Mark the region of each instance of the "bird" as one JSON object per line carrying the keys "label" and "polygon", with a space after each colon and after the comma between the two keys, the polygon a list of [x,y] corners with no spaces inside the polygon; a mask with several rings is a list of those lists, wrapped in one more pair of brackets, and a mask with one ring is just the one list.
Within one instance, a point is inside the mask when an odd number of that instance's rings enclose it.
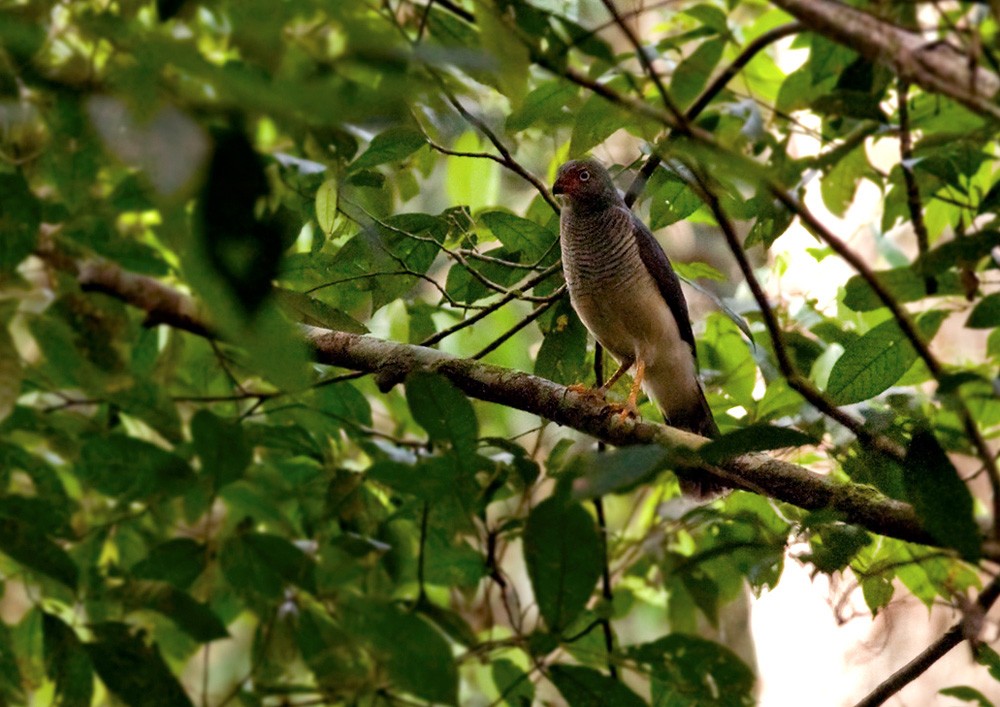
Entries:
{"label": "bird", "polygon": [[[634,365],[635,371],[629,396],[622,415],[637,415],[636,401],[641,387],[657,403],[667,424],[713,439],[720,434],[698,376],[696,346],[685,297],[678,276],[665,252],[646,225],[632,213],[618,191],[607,169],[596,158],[569,160],[559,168],[551,192],[561,197],[560,236],[563,270],[573,308],[588,330],[619,364],[619,368],[596,392],[602,395]],[[703,501],[715,497],[726,488],[693,469],[678,476],[683,494]]]}

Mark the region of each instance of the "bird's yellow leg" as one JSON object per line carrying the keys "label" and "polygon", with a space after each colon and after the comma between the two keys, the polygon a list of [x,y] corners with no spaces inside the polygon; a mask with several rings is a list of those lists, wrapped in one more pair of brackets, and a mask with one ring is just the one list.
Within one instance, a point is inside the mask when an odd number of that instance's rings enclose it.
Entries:
{"label": "bird's yellow leg", "polygon": [[629,416],[638,417],[637,402],[638,395],[644,378],[645,366],[643,359],[639,358],[636,362],[636,370],[630,390],[629,396],[626,404],[620,415],[623,419]]}
{"label": "bird's yellow leg", "polygon": [[635,360],[629,359],[625,359],[617,370],[599,389],[603,391],[609,390],[624,374],[633,364]]}

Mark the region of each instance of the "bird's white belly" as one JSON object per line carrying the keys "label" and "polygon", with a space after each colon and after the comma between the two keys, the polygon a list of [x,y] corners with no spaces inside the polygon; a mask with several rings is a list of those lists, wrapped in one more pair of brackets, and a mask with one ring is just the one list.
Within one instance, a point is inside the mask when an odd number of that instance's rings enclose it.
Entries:
{"label": "bird's white belly", "polygon": [[589,292],[585,295],[571,292],[573,304],[581,319],[598,340],[619,362],[631,358],[643,360],[646,366],[643,388],[660,406],[668,417],[674,411],[689,409],[692,404],[700,400],[694,359],[691,349],[681,337],[675,318],[652,279],[647,277],[615,289],[598,293]]}

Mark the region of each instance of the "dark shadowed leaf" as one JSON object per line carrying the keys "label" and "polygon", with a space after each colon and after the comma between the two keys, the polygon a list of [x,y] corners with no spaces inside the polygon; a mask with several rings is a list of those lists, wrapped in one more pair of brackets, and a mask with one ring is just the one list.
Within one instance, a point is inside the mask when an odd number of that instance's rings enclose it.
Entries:
{"label": "dark shadowed leaf", "polygon": [[194,472],[184,460],[149,442],[118,434],[103,437],[91,437],[85,444],[76,470],[80,477],[94,488],[107,495],[129,500],[158,495],[172,496],[184,492],[195,480]]}
{"label": "dark shadowed leaf", "polygon": [[571,308],[568,297],[564,297],[552,310],[547,323],[541,322],[544,338],[535,361],[534,374],[567,385],[582,382],[586,376],[586,353],[587,331]]}
{"label": "dark shadowed leaf", "polygon": [[57,617],[46,612],[43,616],[43,640],[46,670],[46,674],[55,684],[59,704],[65,707],[87,707],[91,704],[93,689],[93,669],[89,656],[73,630]]}
{"label": "dark shadowed leaf", "polygon": [[972,495],[933,433],[921,428],[914,435],[909,447],[904,468],[904,483],[911,502],[929,533],[944,545],[954,548],[967,560],[974,561],[980,557],[981,536],[973,516],[973,500]]}
{"label": "dark shadowed leaf", "polygon": [[315,327],[360,334],[368,333],[368,329],[354,318],[342,311],[304,293],[296,292],[282,288],[276,288],[275,293],[277,301],[287,314],[300,323]]}
{"label": "dark shadowed leaf", "polygon": [[77,586],[79,569],[67,552],[41,532],[25,522],[15,518],[0,516],[0,551],[9,556],[26,567],[52,578],[73,589]]}
{"label": "dark shadowed leaf", "polygon": [[123,587],[119,593],[125,606],[130,609],[147,609],[161,614],[172,621],[183,631],[198,642],[205,643],[218,639],[228,637],[228,631],[217,615],[207,606],[197,601],[187,593],[168,583],[155,581],[133,581]]}
{"label": "dark shadowed leaf", "polygon": [[621,682],[585,666],[556,664],[549,668],[548,677],[557,688],[568,704],[574,707],[642,707],[645,703],[638,695]]}
{"label": "dark shadowed leaf", "polygon": [[528,517],[523,539],[525,560],[540,612],[551,632],[558,633],[567,627],[585,606],[602,571],[600,543],[593,518],[578,504],[569,502],[557,497],[551,497],[534,508]]}
{"label": "dark shadowed leaf", "polygon": [[16,268],[34,249],[41,213],[38,202],[30,190],[24,177],[20,172],[0,174],[0,232],[3,236],[0,240],[0,281],[12,273]]}
{"label": "dark shadowed leaf", "polygon": [[398,689],[431,701],[452,705],[457,704],[458,673],[450,646],[443,636],[417,615],[406,611],[394,604],[358,601],[351,604],[348,610],[344,612],[344,626],[352,634],[368,644],[394,686]]}
{"label": "dark shadowed leaf", "polygon": [[738,455],[754,452],[817,444],[817,440],[812,436],[794,429],[763,424],[755,424],[726,434],[701,447],[699,451],[704,459],[710,463],[715,464]]}
{"label": "dark shadowed leaf", "polygon": [[86,644],[86,649],[97,673],[109,691],[126,704],[153,707],[188,707],[192,705],[182,686],[164,661],[157,646],[148,644],[141,634],[133,634],[129,626],[122,623],[107,622],[92,627],[96,641]]}
{"label": "dark shadowed leaf", "polygon": [[276,535],[260,533],[244,533],[234,537],[222,546],[219,560],[222,573],[235,591],[243,593],[256,594],[272,599],[282,596],[285,586],[296,585],[308,591],[315,591],[315,565],[312,559],[287,539]]}
{"label": "dark shadowed leaf", "polygon": [[534,685],[528,674],[517,666],[512,661],[505,659],[500,659],[493,662],[491,669],[493,682],[507,707],[531,707],[534,699]]}
{"label": "dark shadowed leaf", "polygon": [[966,326],[970,328],[991,328],[1000,326],[1000,293],[992,293],[979,301],[973,309],[966,322]]}
{"label": "dark shadowed leaf", "polygon": [[414,418],[428,433],[432,441],[450,443],[455,450],[463,454],[469,454],[475,451],[478,434],[478,425],[474,409],[466,396],[441,375],[418,372],[408,376],[406,382],[407,401]]}
{"label": "dark shadowed leaf", "polygon": [[208,561],[206,546],[190,538],[175,538],[162,543],[152,548],[146,557],[135,564],[131,569],[131,573],[135,578],[168,582],[180,589],[187,589],[204,570]]}
{"label": "dark shadowed leaf", "polygon": [[638,485],[649,481],[659,472],[666,468],[670,457],[670,452],[661,445],[636,445],[600,452],[586,452],[574,457],[567,471],[578,476],[573,483],[573,494],[576,499],[596,498],[609,493],[622,493],[632,490]]}
{"label": "dark shadowed leaf", "polygon": [[195,449],[201,461],[201,473],[212,478],[216,489],[239,479],[252,459],[252,451],[245,437],[242,426],[237,422],[225,420],[206,410],[199,410],[191,420],[191,431]]}

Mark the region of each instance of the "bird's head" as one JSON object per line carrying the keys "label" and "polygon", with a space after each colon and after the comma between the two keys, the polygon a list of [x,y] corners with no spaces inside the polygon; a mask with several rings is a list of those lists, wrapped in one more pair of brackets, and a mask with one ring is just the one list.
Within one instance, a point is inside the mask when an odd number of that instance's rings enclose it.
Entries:
{"label": "bird's head", "polygon": [[618,193],[609,173],[599,161],[589,159],[573,160],[564,163],[558,170],[557,177],[552,189],[553,194],[563,195],[572,203],[580,205],[586,204],[593,205],[618,199]]}

